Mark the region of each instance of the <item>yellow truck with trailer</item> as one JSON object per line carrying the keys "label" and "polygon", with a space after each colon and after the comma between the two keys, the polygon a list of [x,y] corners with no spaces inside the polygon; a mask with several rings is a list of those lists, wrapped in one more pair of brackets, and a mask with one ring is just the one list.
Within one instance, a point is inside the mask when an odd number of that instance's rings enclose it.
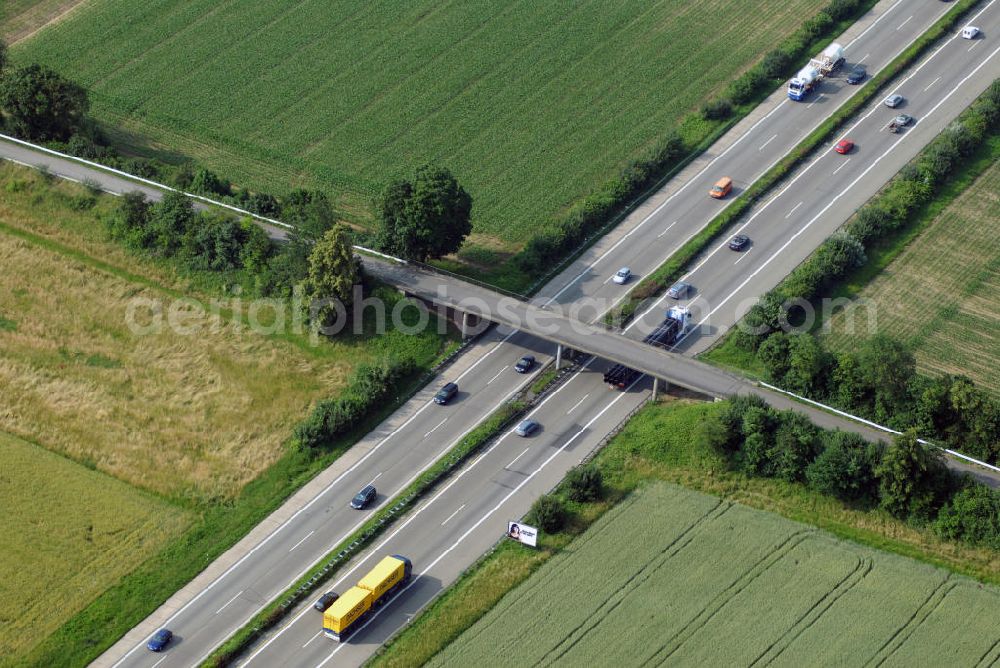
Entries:
{"label": "yellow truck with trailer", "polygon": [[412,573],[412,565],[409,559],[398,555],[385,556],[358,584],[345,592],[324,612],[323,629],[327,636],[339,642],[345,640],[355,630],[361,626],[367,615],[385,603],[410,580]]}

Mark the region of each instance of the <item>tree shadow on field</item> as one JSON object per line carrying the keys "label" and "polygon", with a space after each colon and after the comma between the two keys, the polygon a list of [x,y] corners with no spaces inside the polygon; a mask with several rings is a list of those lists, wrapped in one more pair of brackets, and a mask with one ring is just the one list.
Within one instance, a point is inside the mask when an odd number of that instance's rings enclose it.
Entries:
{"label": "tree shadow on field", "polygon": [[149,137],[121,127],[100,122],[96,123],[101,132],[107,139],[109,143],[125,157],[136,157],[156,160],[169,165],[179,165],[191,161],[193,157],[166,148],[161,145],[153,144]]}

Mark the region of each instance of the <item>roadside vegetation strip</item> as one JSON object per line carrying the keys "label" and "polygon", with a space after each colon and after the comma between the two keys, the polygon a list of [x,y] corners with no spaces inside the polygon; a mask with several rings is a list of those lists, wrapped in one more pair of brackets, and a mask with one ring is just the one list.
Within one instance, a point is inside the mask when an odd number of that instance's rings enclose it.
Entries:
{"label": "roadside vegetation strip", "polygon": [[[385,646],[365,665],[382,668],[418,667],[424,665],[496,605],[507,592],[523,582],[617,502],[653,481],[666,481],[733,502],[776,513],[796,521],[812,524],[843,539],[915,559],[987,582],[1000,585],[1000,567],[992,549],[942,539],[931,528],[905,523],[865,504],[845,503],[800,485],[775,478],[751,477],[735,469],[705,441],[705,424],[717,418],[730,402],[704,403],[674,400],[645,407],[592,461],[603,474],[605,500],[579,504],[568,499],[563,488],[558,492],[569,512],[568,528],[556,534],[541,533],[539,551],[506,541],[476,563]],[[926,567],[910,562],[903,581]],[[837,614],[838,624],[850,623],[850,615]],[[902,561],[897,556],[880,554],[878,559]],[[502,605],[510,605],[519,597],[511,595]],[[662,607],[663,596],[655,596]],[[578,552],[575,542],[571,554]],[[749,663],[735,660],[725,663]]]}
{"label": "roadside vegetation strip", "polygon": [[397,520],[408,512],[425,496],[469,459],[500,436],[529,410],[560,383],[571,375],[572,367],[568,367],[548,377],[544,387],[532,391],[536,394],[528,400],[516,398],[504,405],[465,436],[445,455],[424,472],[406,489],[389,502],[358,530],[333,549],[329,556],[313,567],[296,583],[283,594],[270,603],[209,656],[201,665],[207,668],[219,668],[229,665],[243,654],[257,639],[276,626],[305,598],[313,594],[336,574],[340,568],[365,549]]}
{"label": "roadside vegetation strip", "polygon": [[629,293],[627,298],[605,317],[604,323],[616,327],[625,327],[636,314],[651,305],[673,282],[681,277],[692,261],[704,251],[796,168],[818,148],[828,142],[840,129],[842,125],[853,117],[901,73],[911,66],[941,38],[948,36],[962,18],[983,0],[960,0],[952,9],[849,99],[832,115],[773,167],[756,181],[732,203],[647,277],[637,283]]}

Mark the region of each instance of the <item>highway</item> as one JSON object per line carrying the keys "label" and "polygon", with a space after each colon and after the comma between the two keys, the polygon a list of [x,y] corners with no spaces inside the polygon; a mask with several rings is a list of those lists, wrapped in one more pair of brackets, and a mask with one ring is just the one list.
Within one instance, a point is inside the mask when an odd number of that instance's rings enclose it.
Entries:
{"label": "highway", "polygon": [[[609,424],[644,400],[649,387],[641,385],[621,394],[605,389],[599,374],[603,367],[590,366],[568,383],[532,416],[543,425],[544,432],[528,440],[509,434],[379,544],[328,587],[339,592],[350,586],[384,553],[404,554],[412,559],[419,577],[347,644],[332,644],[320,635],[321,616],[304,604],[287,624],[260,644],[243,665],[272,665],[278,662],[297,666],[359,665],[390,635],[502,535],[507,520],[519,517],[534,497],[552,487],[563,472],[599,443],[600,424]],[[928,99],[905,109],[920,121],[901,135],[890,135],[899,147],[876,161],[881,152],[867,145],[890,138],[888,134],[860,132],[854,162],[862,165],[847,184],[863,173],[866,195],[828,186],[829,174],[809,165],[791,183],[811,201],[799,217],[780,218],[784,226],[767,228],[762,223],[770,217],[760,213],[751,221],[769,232],[752,230],[755,241],[750,255],[738,256],[716,252],[703,259],[690,278],[708,286],[719,280],[719,293],[700,287],[692,309],[711,312],[700,305],[720,295],[724,306],[760,294],[773,286],[901,166],[912,155],[996,76],[988,50],[951,40],[904,85],[914,85],[939,67],[952,71],[952,84],[928,89]],[[591,267],[580,270],[554,292],[542,291],[559,304],[577,303],[586,298],[605,298],[622,288],[607,281],[617,266],[628,265],[641,273],[655,267],[659,260],[646,266],[635,261],[657,245],[651,237],[667,237],[677,248],[686,237],[669,235],[681,218],[696,230],[723,206],[704,195],[719,174],[706,166],[700,175],[682,183],[636,225],[621,234]],[[797,142],[767,126],[776,116],[766,115],[735,146],[724,173],[747,185],[774,161],[762,161],[759,155],[779,141],[775,135]],[[687,343],[689,351],[717,338],[724,330],[726,310],[713,312],[717,319],[703,323]],[[662,303],[628,332],[640,336],[662,317]],[[775,109],[815,113],[824,100],[801,103],[780,102]],[[959,93],[946,97],[956,84],[985,63],[973,87],[965,79]],[[813,221],[820,210],[838,220],[825,228]],[[987,34],[994,32],[995,10],[983,22]],[[833,99],[839,92],[830,83],[821,93]],[[872,151],[872,168],[862,162],[861,151]],[[748,166],[747,175],[732,166],[742,158]],[[782,253],[791,246],[797,255],[787,260]],[[813,416],[820,425],[833,426],[819,416]],[[832,157],[824,153],[814,165]],[[940,96],[932,103],[930,91]]]}
{"label": "highway", "polygon": [[[526,350],[548,359],[553,347],[529,336],[500,329],[475,344],[440,380],[457,380],[463,393],[453,405],[439,408],[428,401],[436,386],[417,395],[265,523],[102,656],[96,665],[183,666],[195,664],[369,515],[346,508],[355,490],[374,480],[383,503],[529,379],[513,373],[509,366]],[[543,431],[528,440],[505,436],[396,528],[370,554],[397,552],[412,557],[418,577],[407,591],[348,644],[334,646],[315,635],[319,620],[306,614],[267,639],[251,663],[293,665],[358,664],[411,613],[443,587],[499,537],[507,519],[519,517],[538,494],[550,488],[647,396],[646,380],[625,393],[611,392],[599,381],[604,362],[593,362],[535,410]],[[640,275],[655,268],[726,205],[704,194],[721,174],[734,177],[738,190],[749,185],[856,90],[837,79],[826,82],[811,102],[791,103],[780,91],[574,263],[542,289],[536,302],[570,304],[585,298],[619,299],[626,291],[607,280],[616,268],[627,264]],[[848,64],[864,60],[872,73],[882,67],[950,7],[940,3],[906,3],[886,1],[844,35]],[[784,276],[784,262],[774,261],[765,266],[728,267],[733,281],[752,279],[747,285],[761,292]],[[166,625],[175,631],[178,640],[161,657],[147,653],[142,644],[155,628]],[[818,199],[824,196],[822,181],[810,174],[800,187]],[[822,238],[804,234],[796,237],[795,252],[808,253]],[[337,578],[356,577],[372,560],[366,557]],[[941,110],[941,116],[958,113],[960,100],[955,98]],[[880,169],[868,176],[877,185],[892,173]],[[919,144],[922,123],[911,129],[913,147]],[[944,53],[957,72],[963,65],[959,57]],[[838,210],[842,221],[851,210],[846,201]],[[764,249],[764,242],[755,240],[753,254]],[[997,29],[986,27],[984,43]]]}

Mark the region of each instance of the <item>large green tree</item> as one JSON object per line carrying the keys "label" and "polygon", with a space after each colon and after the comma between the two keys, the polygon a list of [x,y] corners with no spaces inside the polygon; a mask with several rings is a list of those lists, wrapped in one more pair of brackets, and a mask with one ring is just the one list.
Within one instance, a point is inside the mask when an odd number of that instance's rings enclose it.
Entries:
{"label": "large green tree", "polygon": [[924,446],[918,442],[915,429],[898,436],[885,451],[876,471],[879,482],[880,505],[890,513],[899,518],[915,517],[928,518],[943,498],[948,482],[948,474],[941,451],[935,448]]}
{"label": "large green tree", "polygon": [[472,201],[470,196],[447,169],[425,165],[418,169],[414,181],[397,181],[388,186],[381,203],[381,223],[377,243],[384,252],[408,259],[422,261],[457,251],[472,229],[470,220]]}
{"label": "large green tree", "polygon": [[324,326],[332,325],[338,316],[337,307],[328,300],[340,301],[346,311],[351,306],[353,286],[359,283],[360,277],[357,264],[353,256],[347,228],[342,224],[336,224],[324,234],[320,240],[315,243],[309,256],[308,275],[303,283],[304,293],[307,298],[311,316],[316,324]]}
{"label": "large green tree", "polygon": [[824,433],[823,438],[825,447],[816,459],[806,469],[805,476],[810,487],[822,493],[831,495],[845,501],[858,501],[874,495],[875,489],[875,478],[873,469],[878,457],[876,447],[868,443],[860,436],[854,433],[837,431]]}
{"label": "large green tree", "polygon": [[54,140],[65,141],[82,127],[89,104],[86,89],[66,79],[50,68],[35,64],[4,73],[0,81],[0,104],[6,115],[8,124],[15,133],[30,140],[41,141]]}

